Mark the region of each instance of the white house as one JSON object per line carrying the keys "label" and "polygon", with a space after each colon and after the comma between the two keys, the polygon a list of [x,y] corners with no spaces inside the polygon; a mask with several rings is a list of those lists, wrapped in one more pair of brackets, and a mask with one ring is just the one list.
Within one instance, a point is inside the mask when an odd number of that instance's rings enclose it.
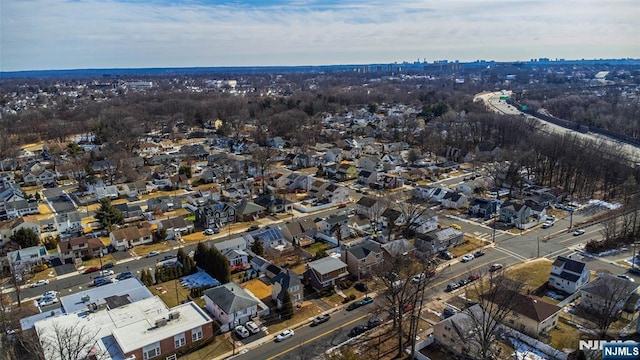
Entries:
{"label": "white house", "polygon": [[229,282],[220,286],[209,289],[204,292],[204,296],[206,308],[220,325],[221,331],[225,332],[231,330],[238,325],[243,325],[254,317],[261,315],[267,315],[269,311],[268,307],[259,301],[252,293],[233,282]]}
{"label": "white house", "polygon": [[558,256],[552,265],[551,273],[548,282],[549,286],[568,294],[572,294],[584,285],[590,281],[590,274],[585,263],[561,256]]}

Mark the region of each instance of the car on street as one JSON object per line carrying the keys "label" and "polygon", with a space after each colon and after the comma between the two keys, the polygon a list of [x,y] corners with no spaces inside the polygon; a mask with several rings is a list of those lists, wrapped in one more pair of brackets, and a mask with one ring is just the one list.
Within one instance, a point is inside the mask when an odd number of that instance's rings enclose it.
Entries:
{"label": "car on street", "polygon": [[367,327],[363,325],[357,325],[359,326],[355,326],[350,332],[349,334],[352,338],[353,337],[357,336],[367,331]]}
{"label": "car on street", "polygon": [[495,263],[491,265],[489,271],[490,271],[492,272],[497,271],[503,268],[503,264],[497,263]]}
{"label": "car on street", "polygon": [[479,250],[477,251],[473,254],[475,258],[480,257],[485,255],[485,252],[483,250]]}
{"label": "car on street", "polygon": [[585,233],[585,230],[583,229],[578,229],[573,232],[573,236],[577,236],[581,235]]}
{"label": "car on street", "polygon": [[456,224],[451,224],[450,227],[457,230],[462,230],[462,227],[460,225]]}
{"label": "car on street", "polygon": [[122,272],[115,276],[117,280],[122,280],[126,279],[131,278],[133,277],[133,273],[130,271],[124,271],[126,272]]}
{"label": "car on street", "polygon": [[50,297],[57,297],[57,292],[52,290],[45,292],[42,296],[41,298]]}
{"label": "car on street", "polygon": [[411,303],[406,303],[403,308],[403,312],[405,313],[411,311],[413,308],[413,304]]}
{"label": "car on street", "polygon": [[148,258],[156,256],[157,256],[161,253],[158,251],[154,251],[156,250],[149,252],[146,257]]}
{"label": "car on street", "polygon": [[42,299],[39,302],[38,300],[38,305],[41,307],[52,305],[59,302],[59,300],[55,297],[49,297]]}
{"label": "car on street", "polygon": [[462,287],[466,285],[470,282],[468,279],[460,279],[458,282],[459,286]]}
{"label": "car on street", "polygon": [[633,274],[635,275],[639,275],[640,277],[640,268],[636,267],[632,267],[632,268],[628,270],[628,272]]}
{"label": "car on street", "polygon": [[635,280],[629,276],[624,274],[619,274],[621,275],[617,275],[617,277],[628,280],[628,281],[635,282]]}
{"label": "car on street", "polygon": [[112,268],[116,265],[115,264],[111,262],[109,262],[102,265],[102,270],[104,270]]}
{"label": "car on street", "polygon": [[442,251],[444,252],[440,252],[439,255],[440,257],[446,260],[452,260],[455,256],[449,252],[447,251]]}
{"label": "car on street", "polygon": [[412,281],[412,282],[417,283],[418,283],[423,280],[426,276],[424,273],[420,273],[413,276]]}
{"label": "car on street", "polygon": [[234,330],[238,337],[239,337],[243,339],[251,335],[250,334],[250,333],[243,325],[239,325],[235,327]]}
{"label": "car on street", "polygon": [[244,326],[245,326],[247,330],[248,330],[253,334],[255,334],[259,332],[260,330],[256,323],[252,321],[248,321]]}
{"label": "car on street", "polygon": [[204,234],[207,235],[213,235],[214,233],[213,229],[206,229],[205,231],[204,229]]}
{"label": "car on street", "polygon": [[327,322],[330,318],[330,314],[322,314],[313,319],[312,323],[311,321],[311,326],[316,326],[322,323]]}
{"label": "car on street", "polygon": [[362,299],[360,303],[362,304],[360,305],[366,305],[371,303],[375,300],[371,297],[366,297]]}
{"label": "car on street", "polygon": [[101,267],[96,266],[92,266],[84,270],[83,274],[87,274],[99,271],[101,270]]}
{"label": "car on street", "polygon": [[356,283],[354,286],[355,289],[361,292],[368,292],[368,287],[366,283]]}
{"label": "car on street", "polygon": [[350,304],[349,305],[346,309],[347,311],[351,311],[356,309],[362,306],[362,303],[360,302],[354,302]]}
{"label": "car on street", "polygon": [[247,230],[247,232],[249,232],[257,230],[260,228],[258,225],[251,225]]}
{"label": "car on street", "polygon": [[39,280],[29,286],[32,288],[43,286],[49,284],[49,280],[43,279],[44,280]]}
{"label": "car on street", "polygon": [[109,276],[114,275],[114,271],[112,270],[101,270],[99,273],[100,276]]}
{"label": "car on street", "polygon": [[469,282],[474,281],[480,278],[480,274],[476,273],[472,273],[474,274],[470,274],[467,279]]}
{"label": "car on street", "polygon": [[105,285],[113,283],[113,281],[111,278],[105,277],[98,277],[93,280],[93,284],[95,287],[99,287]]}
{"label": "car on street", "polygon": [[461,262],[468,262],[474,259],[474,256],[471,254],[467,254],[465,255],[461,258]]}
{"label": "car on street", "polygon": [[447,284],[446,291],[449,292],[450,292],[459,288],[461,286],[458,283],[454,282]]}
{"label": "car on street", "polygon": [[275,340],[278,342],[280,342],[289,338],[293,336],[294,335],[294,331],[290,329],[286,329],[276,336]]}
{"label": "car on street", "polygon": [[548,220],[543,223],[542,228],[545,229],[552,227],[554,224],[554,222],[549,220]]}
{"label": "car on street", "polygon": [[372,329],[382,324],[382,319],[378,318],[370,318],[367,323],[367,327],[368,329]]}

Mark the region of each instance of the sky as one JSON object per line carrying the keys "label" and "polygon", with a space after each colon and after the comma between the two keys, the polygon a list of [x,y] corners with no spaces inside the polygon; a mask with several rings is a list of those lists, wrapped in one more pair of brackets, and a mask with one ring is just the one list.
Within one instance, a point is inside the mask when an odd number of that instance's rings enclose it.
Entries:
{"label": "sky", "polygon": [[107,68],[192,67],[225,66],[271,66],[361,64],[445,60],[471,61],[476,60],[514,61],[543,57],[573,59],[616,58],[640,58],[640,0],[342,0],[1,0],[0,5],[0,71]]}

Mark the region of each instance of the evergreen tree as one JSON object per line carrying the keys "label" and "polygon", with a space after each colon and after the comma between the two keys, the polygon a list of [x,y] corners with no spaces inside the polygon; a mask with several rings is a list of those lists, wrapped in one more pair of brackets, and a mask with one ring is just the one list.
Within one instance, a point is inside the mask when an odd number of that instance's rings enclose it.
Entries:
{"label": "evergreen tree", "polygon": [[119,210],[112,205],[110,198],[104,198],[100,200],[100,207],[96,210],[95,219],[99,222],[106,228],[110,230],[112,229],[114,225],[122,225],[124,222],[124,214]]}
{"label": "evergreen tree", "polygon": [[215,247],[210,247],[207,258],[211,260],[207,262],[207,267],[208,271],[206,270],[209,274],[223,284],[229,282],[231,278],[230,267],[229,263],[226,257]]}
{"label": "evergreen tree", "polygon": [[10,238],[14,241],[18,243],[22,248],[32,247],[33,246],[37,246],[40,242],[39,236],[36,232],[29,228],[21,228],[15,232]]}
{"label": "evergreen tree", "polygon": [[286,291],[283,296],[282,306],[280,312],[282,316],[282,318],[286,319],[290,319],[293,315],[293,305],[288,291]]}
{"label": "evergreen tree", "polygon": [[254,241],[251,246],[251,249],[254,254],[258,256],[263,256],[264,254],[264,249],[263,244],[259,237],[256,237]]}
{"label": "evergreen tree", "polygon": [[203,242],[199,242],[194,253],[194,259],[197,266],[206,271],[207,259],[207,255],[209,247],[204,243]]}

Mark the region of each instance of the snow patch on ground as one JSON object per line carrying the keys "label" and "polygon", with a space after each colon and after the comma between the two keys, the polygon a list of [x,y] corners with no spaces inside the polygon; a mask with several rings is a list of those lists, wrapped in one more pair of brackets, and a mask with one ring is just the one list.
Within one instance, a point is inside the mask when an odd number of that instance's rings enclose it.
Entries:
{"label": "snow patch on ground", "polygon": [[219,286],[222,284],[218,281],[205,272],[199,269],[199,271],[193,274],[181,278],[181,284],[182,286],[190,289],[200,287],[212,287]]}
{"label": "snow patch on ground", "polygon": [[548,291],[544,294],[547,296],[553,299],[558,300],[564,300],[566,297],[563,295],[555,292],[551,290],[546,290]]}
{"label": "snow patch on ground", "polygon": [[549,359],[549,356],[522,341],[516,339],[512,337],[509,337],[509,341],[510,340],[515,350],[514,354],[516,359],[521,360],[544,360]]}
{"label": "snow patch on ground", "polygon": [[622,204],[616,203],[609,203],[601,200],[597,200],[593,199],[588,201],[588,205],[592,205],[604,207],[610,210],[614,210],[620,208]]}

